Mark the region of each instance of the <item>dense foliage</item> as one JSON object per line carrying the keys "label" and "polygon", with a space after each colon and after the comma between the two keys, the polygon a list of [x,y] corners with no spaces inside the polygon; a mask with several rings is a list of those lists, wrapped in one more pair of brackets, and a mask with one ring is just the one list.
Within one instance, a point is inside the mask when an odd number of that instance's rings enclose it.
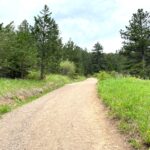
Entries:
{"label": "dense foliage", "polygon": [[74,63],[67,60],[66,61],[62,61],[60,64],[60,68],[61,74],[71,76],[69,77],[73,77],[75,74],[76,68]]}

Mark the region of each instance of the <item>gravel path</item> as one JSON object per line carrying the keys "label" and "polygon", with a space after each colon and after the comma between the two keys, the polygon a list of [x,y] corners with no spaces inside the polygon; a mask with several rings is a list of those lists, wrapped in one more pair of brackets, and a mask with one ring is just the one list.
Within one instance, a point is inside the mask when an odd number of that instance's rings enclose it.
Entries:
{"label": "gravel path", "polygon": [[84,81],[67,85],[48,94],[29,104],[23,106],[17,109],[12,112],[5,115],[0,120],[0,150],[130,150],[130,149],[122,136],[119,134],[114,126],[107,117],[107,112],[99,100],[96,93],[96,79],[91,78]]}

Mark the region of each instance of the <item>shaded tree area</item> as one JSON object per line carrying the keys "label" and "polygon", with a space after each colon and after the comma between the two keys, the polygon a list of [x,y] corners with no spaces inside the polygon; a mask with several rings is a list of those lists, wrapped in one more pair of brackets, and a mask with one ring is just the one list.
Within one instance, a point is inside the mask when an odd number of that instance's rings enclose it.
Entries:
{"label": "shaded tree area", "polygon": [[104,55],[105,64],[104,62],[105,69],[103,70],[108,71],[115,71],[119,73],[126,73],[125,69],[126,57],[117,52],[116,53],[112,53],[104,54]]}
{"label": "shaded tree area", "polygon": [[28,22],[25,19],[18,28],[16,32],[14,29],[13,22],[12,22],[6,26],[1,25],[0,34],[0,75],[3,76],[7,76],[12,78],[19,77],[24,78],[29,70],[33,67],[36,62],[36,51],[34,43],[34,39],[31,33]]}
{"label": "shaded tree area", "polygon": [[16,29],[13,22],[5,26],[3,24],[0,24],[0,77],[21,78],[25,78],[28,74],[32,70],[40,72],[40,79],[44,79],[47,73],[60,73],[60,65],[62,61],[69,61],[74,63],[76,68],[76,74],[83,75],[87,75],[92,73],[90,68],[91,64],[91,54],[87,50],[83,49],[75,44],[74,42],[70,40],[65,44],[62,43],[62,39],[60,38],[58,26],[54,19],[47,5],[46,4],[40,14],[34,17],[34,24],[32,27],[25,19]]}
{"label": "shaded tree area", "polygon": [[63,47],[62,52],[62,60],[68,60],[74,62],[76,66],[76,73],[82,75],[87,75],[92,73],[92,68],[91,63],[92,65],[91,59],[92,57],[90,52],[89,52],[85,49],[83,49],[76,45],[73,41],[69,40]]}
{"label": "shaded tree area", "polygon": [[98,72],[101,70],[104,70],[105,69],[104,64],[105,63],[104,60],[103,48],[101,44],[98,42],[94,45],[94,47],[92,51],[92,71],[97,73]]}

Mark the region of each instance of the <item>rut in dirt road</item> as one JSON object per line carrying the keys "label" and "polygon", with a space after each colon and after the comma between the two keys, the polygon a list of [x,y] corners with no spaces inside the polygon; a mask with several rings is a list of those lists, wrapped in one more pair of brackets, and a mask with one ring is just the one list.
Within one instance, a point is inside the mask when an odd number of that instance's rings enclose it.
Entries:
{"label": "rut in dirt road", "polygon": [[0,150],[128,150],[130,149],[122,136],[118,133],[116,129],[107,118],[106,111],[97,96],[96,91],[96,79],[91,78],[84,81],[67,85],[48,94],[29,104],[17,109],[12,112],[5,115],[0,121]]}

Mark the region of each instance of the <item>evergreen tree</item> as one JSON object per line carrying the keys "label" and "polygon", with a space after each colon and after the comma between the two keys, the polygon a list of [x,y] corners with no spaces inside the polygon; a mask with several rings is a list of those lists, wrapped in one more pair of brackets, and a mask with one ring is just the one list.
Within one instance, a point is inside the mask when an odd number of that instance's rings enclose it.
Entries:
{"label": "evergreen tree", "polygon": [[94,49],[92,51],[92,64],[93,70],[92,68],[93,72],[99,72],[99,71],[104,69],[104,62],[103,49],[102,45],[98,42],[94,45]]}
{"label": "evergreen tree", "polygon": [[76,73],[82,75],[84,74],[85,75],[91,74],[91,53],[87,52],[87,50],[85,50],[78,46],[70,39],[63,47],[62,55],[62,59],[64,60],[68,60],[75,63],[76,67]]}
{"label": "evergreen tree", "polygon": [[124,72],[124,64],[126,61],[126,60],[125,56],[122,55],[116,52],[117,53],[112,53],[104,54],[105,66],[105,70],[108,71],[114,71],[122,73]]}
{"label": "evergreen tree", "polygon": [[82,51],[82,56],[83,70],[85,76],[93,74],[92,73],[92,57],[91,53],[86,50],[88,49],[86,49]]}
{"label": "evergreen tree", "polygon": [[131,74],[137,75],[137,74],[143,77],[145,77],[147,68],[149,65],[147,60],[149,59],[149,55],[148,55],[150,51],[149,47],[150,43],[150,15],[147,11],[145,12],[144,13],[143,9],[138,9],[137,13],[133,14],[132,18],[129,22],[129,26],[126,26],[126,30],[121,30],[121,36],[124,40],[124,48],[123,53],[127,56],[128,60],[127,64],[127,68]]}
{"label": "evergreen tree", "polygon": [[12,56],[14,52],[15,54],[14,45],[15,47],[16,38],[16,34],[15,34],[13,22],[9,23],[8,25],[4,26],[2,25],[4,24],[1,24],[0,31],[0,76],[7,77],[5,76],[10,76],[11,74],[12,66],[11,68],[12,64]]}
{"label": "evergreen tree", "polygon": [[48,6],[46,5],[45,5],[43,10],[40,12],[41,16],[39,16],[35,17],[35,24],[33,30],[33,32],[35,36],[37,44],[38,52],[40,60],[40,70],[41,74],[40,77],[42,80],[45,76],[47,67],[46,69],[46,67],[48,64],[50,57],[51,54],[54,49],[58,43],[58,34],[59,36],[58,26],[55,22],[55,21],[51,16],[52,13],[49,10]]}
{"label": "evergreen tree", "polygon": [[30,25],[28,24],[27,20],[24,20],[19,27],[17,33],[16,43],[15,46],[16,52],[13,57],[14,63],[13,65],[16,66],[16,69],[20,75],[21,78],[24,78],[26,74],[27,74],[29,70],[33,69],[35,65],[37,62],[37,53],[35,45],[35,42],[33,37],[31,33]]}
{"label": "evergreen tree", "polygon": [[29,30],[29,25],[26,20],[22,22],[17,31],[14,30],[13,22],[9,24],[5,27],[2,27],[0,33],[0,40],[1,38],[0,47],[0,61],[1,67],[0,72],[1,70],[0,76],[15,78],[24,78],[26,74],[27,75],[29,70],[33,67],[33,64],[35,64],[36,58],[36,53],[34,43],[34,41],[31,35],[30,28]]}
{"label": "evergreen tree", "polygon": [[68,58],[68,60],[73,61],[73,57],[74,57],[73,53],[76,45],[75,44],[70,38],[69,41],[66,43],[65,44],[63,47],[62,58],[63,60],[67,60]]}
{"label": "evergreen tree", "polygon": [[48,72],[53,73],[58,73],[59,71],[60,63],[62,60],[62,56],[63,46],[61,38],[60,40],[59,38],[56,42],[56,43],[51,50],[50,56],[49,57],[47,66]]}

